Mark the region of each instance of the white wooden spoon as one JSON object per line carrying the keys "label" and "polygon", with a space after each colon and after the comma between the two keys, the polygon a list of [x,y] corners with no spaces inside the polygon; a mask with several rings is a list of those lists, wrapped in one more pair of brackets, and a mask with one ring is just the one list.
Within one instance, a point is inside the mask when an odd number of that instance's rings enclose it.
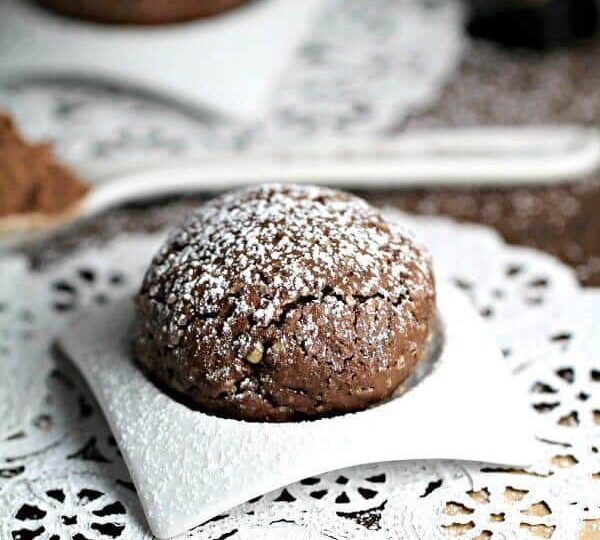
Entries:
{"label": "white wooden spoon", "polygon": [[0,231],[11,233],[52,228],[132,201],[187,192],[214,192],[252,183],[272,181],[321,184],[355,189],[384,188],[391,189],[456,185],[486,186],[497,185],[544,185],[576,180],[600,168],[600,132],[594,129],[565,125],[565,126],[460,128],[429,130],[409,133],[390,139],[340,142],[328,141],[285,149],[271,149],[265,152],[214,155],[193,159],[187,157],[153,161],[138,160],[115,162],[103,161],[71,164],[77,173],[92,183],[92,189],[76,207],[54,220],[31,215],[0,219]]}

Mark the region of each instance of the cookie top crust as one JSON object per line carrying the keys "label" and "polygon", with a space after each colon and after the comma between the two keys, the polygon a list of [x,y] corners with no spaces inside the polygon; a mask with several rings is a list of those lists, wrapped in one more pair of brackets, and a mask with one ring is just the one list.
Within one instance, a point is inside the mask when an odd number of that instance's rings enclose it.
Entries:
{"label": "cookie top crust", "polygon": [[[302,336],[301,349],[311,362],[303,362],[300,379],[287,385],[303,396],[310,393],[316,407],[326,401],[319,391],[312,397],[312,388],[319,385],[311,377],[322,378],[321,364],[326,362],[330,373],[344,373],[360,342],[360,319],[381,317],[381,304],[386,304],[386,317],[394,316],[394,324],[386,324],[368,336],[369,346],[358,355],[369,372],[387,371],[399,352],[396,337],[401,334],[420,343],[404,343],[402,350],[419,350],[423,336],[406,327],[412,325],[421,305],[428,305],[422,318],[428,322],[435,293],[429,257],[401,227],[387,221],[381,212],[355,196],[326,188],[269,184],[233,192],[213,199],[188,216],[182,226],[171,233],[146,274],[138,302],[156,357],[168,357],[181,391],[206,394],[209,399],[243,400],[244,389],[266,395],[265,386],[272,383],[276,363],[294,364],[294,353],[280,359],[277,353]],[[272,406],[290,407],[268,397]],[[317,303],[319,313],[310,313]]]}

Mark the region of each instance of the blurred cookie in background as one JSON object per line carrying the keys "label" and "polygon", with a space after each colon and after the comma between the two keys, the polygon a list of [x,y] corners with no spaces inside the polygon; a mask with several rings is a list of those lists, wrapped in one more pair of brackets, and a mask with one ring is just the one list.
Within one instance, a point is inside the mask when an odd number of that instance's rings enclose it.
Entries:
{"label": "blurred cookie in background", "polygon": [[98,22],[116,24],[163,24],[179,22],[197,18],[211,16],[234,8],[250,0],[38,0],[42,5],[68,16],[91,20]]}

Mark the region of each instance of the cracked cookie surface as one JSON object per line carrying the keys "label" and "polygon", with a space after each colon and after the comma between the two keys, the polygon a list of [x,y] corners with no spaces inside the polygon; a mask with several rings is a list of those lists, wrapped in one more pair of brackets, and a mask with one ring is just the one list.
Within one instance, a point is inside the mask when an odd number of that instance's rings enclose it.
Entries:
{"label": "cracked cookie surface", "polygon": [[408,377],[422,353],[435,313],[435,288],[429,257],[413,238],[361,199],[342,192],[314,187],[269,184],[229,193],[208,202],[190,215],[179,229],[173,231],[152,262],[138,296],[139,327],[135,344],[136,358],[153,379],[199,409],[222,416],[254,421],[286,421],[320,417],[360,410],[386,398]]}

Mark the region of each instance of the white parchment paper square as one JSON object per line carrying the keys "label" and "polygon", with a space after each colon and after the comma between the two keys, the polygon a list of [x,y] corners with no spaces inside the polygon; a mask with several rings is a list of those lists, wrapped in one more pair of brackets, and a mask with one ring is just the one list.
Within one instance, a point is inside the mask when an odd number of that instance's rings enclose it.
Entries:
{"label": "white parchment paper square", "polygon": [[29,1],[19,0],[1,0],[0,5],[0,76],[7,78],[41,75],[54,77],[65,75],[124,82],[181,99],[189,103],[209,107],[228,114],[251,118],[259,116],[292,53],[302,40],[317,10],[323,7],[323,0],[260,0],[218,16],[180,24],[151,27],[129,27],[95,24],[55,15]]}
{"label": "white parchment paper square", "polygon": [[246,500],[306,477],[341,468],[375,462],[420,459],[456,459],[526,466],[537,459],[537,450],[528,409],[486,328],[460,292],[443,283],[438,288],[438,307],[444,333],[444,346],[432,372],[405,394],[365,411],[322,420],[279,424],[245,422],[219,418],[189,409],[158,390],[133,364],[130,352],[130,330],[135,311],[130,300],[96,309],[83,316],[59,341],[89,382],[107,418],[130,471],[151,529],[159,538],[166,538],[183,532]]}

